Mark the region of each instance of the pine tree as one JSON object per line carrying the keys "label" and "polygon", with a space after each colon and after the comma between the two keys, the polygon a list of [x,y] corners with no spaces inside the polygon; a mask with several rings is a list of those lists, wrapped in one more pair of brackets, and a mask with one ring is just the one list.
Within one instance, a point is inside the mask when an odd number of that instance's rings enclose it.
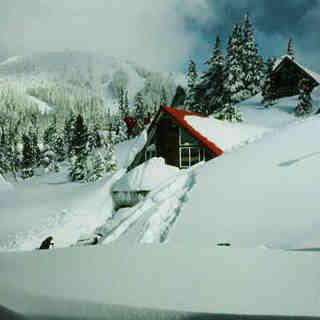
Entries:
{"label": "pine tree", "polygon": [[166,91],[164,87],[164,86],[161,87],[160,100],[160,106],[166,105],[164,106],[168,105],[168,100]]}
{"label": "pine tree", "polygon": [[65,119],[63,132],[64,134],[64,141],[66,145],[65,147],[67,150],[67,154],[70,158],[72,155],[73,151],[73,147],[72,143],[73,135],[75,128],[75,126],[76,118],[72,112],[71,112],[68,118]]}
{"label": "pine tree", "polygon": [[23,149],[22,153],[23,157],[22,162],[22,178],[25,179],[29,177],[32,177],[34,173],[34,170],[33,172],[35,161],[34,156],[34,152],[32,149],[32,140],[29,136],[29,135],[24,134],[22,138],[23,140]]}
{"label": "pine tree", "polygon": [[258,54],[258,50],[256,42],[254,36],[254,31],[248,14],[245,15],[243,30],[243,42],[241,59],[242,69],[245,75],[244,80],[244,87],[250,94],[252,96],[256,94],[260,91],[263,78],[263,69],[264,69],[262,57]]}
{"label": "pine tree", "polygon": [[246,90],[244,82],[245,74],[243,69],[242,58],[243,42],[242,31],[240,26],[236,24],[231,35],[228,40],[227,52],[226,59],[226,71],[227,77],[226,82],[231,94],[231,100],[233,104],[238,102],[242,100],[249,95],[248,91]]}
{"label": "pine tree", "polygon": [[84,122],[84,120],[81,114],[78,114],[77,118],[76,119],[74,128],[72,136],[72,142],[71,142],[76,156],[82,155],[86,156],[88,153],[88,148],[87,144],[88,140],[88,129]]}
{"label": "pine tree", "polygon": [[144,129],[145,125],[144,120],[145,119],[144,106],[143,96],[142,95],[139,91],[135,99],[135,125],[133,129],[133,133],[135,137],[136,136],[140,134]]}
{"label": "pine tree", "polygon": [[116,160],[113,146],[110,144],[106,146],[105,164],[105,168],[106,172],[111,172],[116,170]]}
{"label": "pine tree", "polygon": [[202,87],[205,88],[204,95],[204,103],[206,107],[205,113],[208,115],[221,110],[228,101],[230,97],[227,91],[226,84],[225,61],[221,51],[220,44],[220,39],[218,35],[214,45],[213,55],[204,63],[208,64],[208,71],[204,74],[203,78]]}
{"label": "pine tree", "polygon": [[188,68],[188,71],[186,75],[187,83],[186,97],[184,103],[188,110],[192,112],[197,112],[199,111],[197,107],[197,93],[196,88],[198,76],[196,69],[196,65],[194,61],[190,60]]}
{"label": "pine tree", "polygon": [[88,176],[90,169],[89,171],[88,162],[88,157],[80,154],[78,155],[74,155],[74,156],[70,158],[69,170],[69,174],[71,178],[72,181],[82,181]]}
{"label": "pine tree", "polygon": [[290,38],[288,42],[287,51],[286,55],[287,54],[293,61],[295,57],[294,52],[292,41],[292,38]]}
{"label": "pine tree", "polygon": [[92,156],[91,154],[90,161],[92,161],[92,169],[86,179],[87,182],[95,182],[103,178],[105,173],[105,163],[103,158],[100,152],[94,152]]}
{"label": "pine tree", "polygon": [[298,103],[296,107],[295,112],[296,116],[304,116],[310,114],[312,111],[312,100],[311,96],[312,88],[310,81],[307,79],[302,79],[299,84],[299,92]]}
{"label": "pine tree", "polygon": [[276,87],[273,78],[273,72],[275,60],[274,58],[269,58],[266,63],[265,80],[262,88],[262,92],[263,100],[262,102],[266,108],[274,104]]}

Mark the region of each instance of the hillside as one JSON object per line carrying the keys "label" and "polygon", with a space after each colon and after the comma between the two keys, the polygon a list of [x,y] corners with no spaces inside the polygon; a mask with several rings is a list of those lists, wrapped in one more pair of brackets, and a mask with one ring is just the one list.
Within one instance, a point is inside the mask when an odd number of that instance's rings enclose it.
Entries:
{"label": "hillside", "polygon": [[88,88],[92,88],[102,90],[105,98],[112,101],[118,97],[120,87],[124,87],[128,90],[129,102],[133,103],[133,100],[138,91],[143,90],[146,96],[146,102],[149,103],[159,98],[160,92],[163,85],[170,100],[173,96],[176,84],[181,82],[181,75],[177,74],[163,74],[149,70],[133,62],[122,60],[118,58],[96,53],[66,50],[66,51],[39,53],[26,56],[20,56],[12,57],[0,63],[0,84],[5,85],[8,83],[22,90],[41,87],[46,88],[54,87],[56,83],[63,84],[84,85]]}

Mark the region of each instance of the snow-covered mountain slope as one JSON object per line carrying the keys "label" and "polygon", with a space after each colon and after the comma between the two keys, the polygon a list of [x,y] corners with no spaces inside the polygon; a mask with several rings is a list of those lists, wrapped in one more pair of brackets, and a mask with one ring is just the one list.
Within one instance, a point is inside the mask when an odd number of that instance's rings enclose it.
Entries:
{"label": "snow-covered mountain slope", "polygon": [[8,59],[0,64],[0,83],[10,81],[18,84],[19,87],[24,87],[28,88],[48,86],[55,82],[67,82],[75,84],[88,84],[96,88],[102,88],[106,99],[114,99],[117,97],[119,88],[124,86],[128,91],[129,102],[132,102],[137,92],[143,89],[148,82],[148,90],[160,91],[160,86],[164,84],[170,99],[174,93],[175,86],[174,83],[180,83],[181,74],[173,74],[170,75],[151,71],[133,62],[102,54],[78,51],[65,50],[67,51],[56,52],[40,53],[25,56],[13,57]]}

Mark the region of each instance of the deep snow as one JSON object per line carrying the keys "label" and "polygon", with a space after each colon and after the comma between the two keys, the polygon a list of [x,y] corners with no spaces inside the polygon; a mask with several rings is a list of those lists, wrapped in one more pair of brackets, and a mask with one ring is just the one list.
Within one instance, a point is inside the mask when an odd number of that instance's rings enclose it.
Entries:
{"label": "deep snow", "polygon": [[[245,118],[242,128],[255,128],[252,138],[235,140],[229,152],[206,163],[201,163],[188,170],[181,170],[153,188],[144,201],[129,209],[123,209],[114,215],[109,192],[112,184],[124,174],[124,169],[145,144],[145,133],[138,138],[118,145],[116,149],[118,171],[95,184],[71,183],[65,169],[61,173],[32,178],[23,183],[8,185],[2,180],[0,184],[0,247],[4,250],[33,250],[48,235],[54,235],[57,250],[0,253],[0,305],[25,314],[42,314],[46,316],[96,318],[114,315],[114,305],[194,312],[247,314],[320,315],[319,253],[320,243],[318,233],[320,223],[317,192],[319,179],[318,160],[319,154],[317,137],[320,127],[319,115],[304,119],[294,118],[293,111],[298,97],[285,98],[269,109],[264,109],[259,103],[261,97],[257,96],[240,104]],[[88,248],[58,248],[73,245],[81,235],[98,231],[103,233],[102,246]],[[117,312],[124,312],[124,317],[139,313],[120,306]],[[315,111],[319,105],[319,90],[313,93]],[[231,247],[216,247],[221,242],[230,243]],[[295,248],[304,249],[300,251],[274,250]],[[310,248],[315,251],[302,251]]]}

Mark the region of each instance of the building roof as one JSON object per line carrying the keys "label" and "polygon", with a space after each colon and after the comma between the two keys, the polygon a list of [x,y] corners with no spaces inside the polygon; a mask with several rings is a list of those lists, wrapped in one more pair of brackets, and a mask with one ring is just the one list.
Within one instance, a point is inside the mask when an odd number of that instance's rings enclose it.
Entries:
{"label": "building roof", "polygon": [[294,59],[294,60],[289,56],[287,55],[285,55],[276,60],[273,69],[273,71],[277,71],[281,66],[283,62],[284,61],[289,59],[296,65],[306,73],[312,78],[319,84],[320,84],[320,75],[317,73],[306,68],[299,63]]}
{"label": "building roof", "polygon": [[195,113],[189,112],[187,111],[166,106],[162,106],[161,109],[171,116],[173,118],[183,127],[194,137],[204,145],[211,151],[218,156],[222,154],[223,152],[220,148],[215,145],[212,141],[210,141],[193,128],[185,119],[185,116],[195,116],[203,118],[207,118],[206,116]]}

